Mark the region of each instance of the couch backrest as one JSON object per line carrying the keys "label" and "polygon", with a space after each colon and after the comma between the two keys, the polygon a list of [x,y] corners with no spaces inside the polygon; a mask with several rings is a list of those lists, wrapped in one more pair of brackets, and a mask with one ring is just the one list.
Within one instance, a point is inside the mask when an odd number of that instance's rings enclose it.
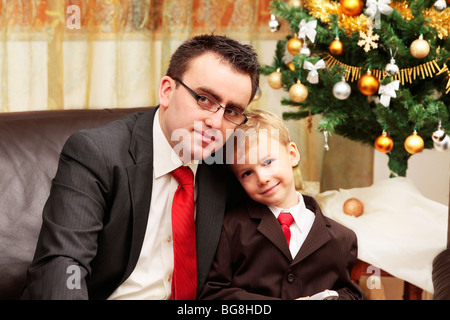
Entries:
{"label": "couch backrest", "polygon": [[56,172],[60,152],[67,138],[73,133],[81,129],[96,127],[121,118],[130,113],[140,111],[148,110],[148,108],[129,108],[131,109],[70,110],[0,113],[0,253],[0,299],[15,299],[19,298],[26,281],[26,271],[33,257],[42,221],[42,211],[49,194],[51,182]]}

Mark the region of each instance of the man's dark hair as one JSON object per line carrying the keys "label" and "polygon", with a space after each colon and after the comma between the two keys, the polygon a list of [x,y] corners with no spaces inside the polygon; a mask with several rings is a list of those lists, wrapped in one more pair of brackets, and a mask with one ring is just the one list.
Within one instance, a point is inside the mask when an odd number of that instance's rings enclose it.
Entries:
{"label": "man's dark hair", "polygon": [[191,61],[197,57],[208,52],[212,52],[222,59],[230,64],[232,68],[240,73],[249,75],[251,79],[252,91],[250,102],[256,93],[259,85],[259,65],[257,53],[250,45],[242,44],[237,41],[225,36],[213,35],[198,35],[186,41],[178,47],[171,57],[168,69],[166,75],[176,79],[181,79],[188,68]]}

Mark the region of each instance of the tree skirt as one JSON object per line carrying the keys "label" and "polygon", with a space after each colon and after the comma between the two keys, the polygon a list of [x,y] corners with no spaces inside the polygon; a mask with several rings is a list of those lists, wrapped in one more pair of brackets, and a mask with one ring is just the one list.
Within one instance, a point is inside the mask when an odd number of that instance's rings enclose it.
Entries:
{"label": "tree skirt", "polygon": [[[393,276],[411,283],[433,294],[432,271],[432,263],[434,258],[447,247],[448,207],[424,197],[408,178],[399,177],[385,180],[376,183],[369,187],[348,189],[341,189],[337,191],[326,191],[315,196],[324,214],[329,217],[354,231],[358,238],[358,258],[389,273]],[[343,212],[343,203],[350,198],[357,198],[364,204],[364,212],[360,217],[349,216]]]}

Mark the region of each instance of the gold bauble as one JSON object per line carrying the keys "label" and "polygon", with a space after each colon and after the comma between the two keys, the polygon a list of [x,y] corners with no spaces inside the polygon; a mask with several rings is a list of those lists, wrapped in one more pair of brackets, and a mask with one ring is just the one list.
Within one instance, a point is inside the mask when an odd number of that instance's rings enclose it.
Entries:
{"label": "gold bauble", "polygon": [[270,87],[274,89],[278,89],[282,88],[283,85],[282,80],[282,76],[281,72],[277,70],[277,71],[271,73],[268,77],[268,83]]}
{"label": "gold bauble", "polygon": [[417,134],[416,130],[415,130],[412,135],[408,136],[404,142],[404,146],[407,152],[411,154],[416,154],[421,152],[424,148],[424,140]]}
{"label": "gold bauble", "polygon": [[329,48],[330,53],[334,55],[338,55],[342,53],[344,48],[343,45],[343,44],[337,36],[334,40],[330,43]]}
{"label": "gold bauble", "polygon": [[288,40],[287,45],[287,51],[293,55],[297,55],[300,51],[303,45],[303,39],[300,39],[295,36]]}
{"label": "gold bauble", "polygon": [[374,76],[372,74],[370,70],[368,70],[368,72],[361,77],[359,79],[357,83],[358,88],[362,94],[367,95],[372,95],[378,91],[379,87],[379,83],[378,79]]}
{"label": "gold bauble", "polygon": [[394,143],[392,139],[392,138],[387,135],[386,131],[383,130],[383,132],[375,141],[375,148],[379,151],[383,153],[387,153],[391,151],[393,147]]}
{"label": "gold bauble", "polygon": [[364,7],[364,1],[360,0],[340,0],[340,4],[341,12],[344,14],[351,16],[355,16],[360,15]]}
{"label": "gold bauble", "polygon": [[346,200],[343,206],[343,210],[345,214],[352,216],[358,217],[362,215],[364,210],[364,207],[362,203],[359,199],[355,198],[348,198],[350,199]]}
{"label": "gold bauble", "polygon": [[430,48],[429,43],[425,40],[423,38],[423,34],[418,37],[420,38],[413,41],[410,46],[410,51],[412,56],[418,59],[420,59],[425,58],[428,54],[430,50]]}
{"label": "gold bauble", "polygon": [[302,102],[306,99],[308,95],[308,91],[306,87],[298,80],[296,84],[292,85],[290,89],[289,90],[289,95],[294,102]]}
{"label": "gold bauble", "polygon": [[303,1],[301,0],[289,0],[288,3],[288,5],[292,8],[299,8],[303,6]]}

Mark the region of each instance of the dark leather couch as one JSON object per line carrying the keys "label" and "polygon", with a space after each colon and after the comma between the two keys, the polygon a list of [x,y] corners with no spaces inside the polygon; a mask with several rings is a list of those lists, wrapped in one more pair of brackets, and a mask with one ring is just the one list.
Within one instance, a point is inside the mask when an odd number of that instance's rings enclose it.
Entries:
{"label": "dark leather couch", "polygon": [[42,221],[42,210],[49,194],[52,179],[56,173],[59,155],[64,143],[71,134],[81,129],[100,126],[111,121],[122,118],[131,112],[144,111],[149,108],[132,108],[128,109],[76,110],[41,111],[5,113],[0,113],[0,192],[1,196],[0,211],[0,299],[19,299],[26,280],[26,271],[33,257]]}

